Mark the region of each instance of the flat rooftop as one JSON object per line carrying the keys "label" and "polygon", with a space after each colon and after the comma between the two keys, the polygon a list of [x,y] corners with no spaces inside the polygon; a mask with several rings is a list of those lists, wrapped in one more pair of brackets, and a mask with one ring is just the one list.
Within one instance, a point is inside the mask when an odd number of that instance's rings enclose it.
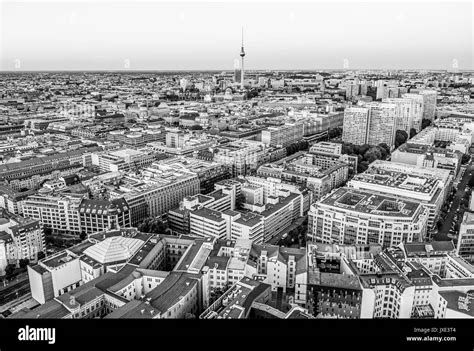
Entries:
{"label": "flat rooftop", "polygon": [[354,275],[343,274],[322,272],[314,272],[308,271],[308,284],[312,285],[316,285],[330,287],[348,289],[357,290],[361,290],[361,286],[358,277]]}
{"label": "flat rooftop", "polygon": [[372,167],[364,172],[356,175],[353,179],[353,181],[357,181],[379,185],[396,189],[401,189],[419,193],[429,194],[436,188],[439,186],[439,180],[429,177],[416,176],[401,172],[389,171]]}
{"label": "flat rooftop", "polygon": [[51,257],[48,257],[42,260],[41,263],[49,268],[53,269],[69,262],[75,259],[75,258],[71,256],[65,251],[61,251],[60,253],[55,255]]}
{"label": "flat rooftop", "polygon": [[392,217],[411,218],[417,213],[421,205],[420,203],[399,198],[385,194],[376,194],[371,191],[361,190],[345,187],[338,189],[329,195],[320,200],[317,204],[325,205],[341,209],[346,209],[361,213],[377,215],[383,215]]}
{"label": "flat rooftop", "polygon": [[144,154],[143,152],[132,149],[120,149],[122,150],[110,151],[109,154],[110,154],[117,157],[123,158],[127,158],[135,156],[139,156]]}

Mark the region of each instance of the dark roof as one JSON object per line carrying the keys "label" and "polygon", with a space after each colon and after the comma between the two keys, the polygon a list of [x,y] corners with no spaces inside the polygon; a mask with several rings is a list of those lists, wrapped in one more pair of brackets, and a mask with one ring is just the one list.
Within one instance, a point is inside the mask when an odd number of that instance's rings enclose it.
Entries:
{"label": "dark roof", "polygon": [[6,318],[19,319],[56,319],[64,317],[70,313],[68,309],[64,307],[61,303],[54,300],[50,300],[44,304],[34,309],[25,308],[11,315]]}
{"label": "dark roof", "polygon": [[207,266],[211,269],[215,268],[218,270],[225,270],[230,259],[230,257],[226,256],[211,256],[213,257],[209,257],[206,263],[206,267]]}
{"label": "dark roof", "polygon": [[154,289],[146,295],[147,301],[149,298],[150,305],[154,307],[162,313],[164,313],[175,304],[179,301],[181,297],[188,294],[190,290],[194,288],[200,278],[201,274],[196,274],[180,272],[171,272],[165,279],[165,280]]}
{"label": "dark roof", "polygon": [[63,176],[64,182],[65,180],[66,185],[70,185],[79,183],[80,181],[80,179],[78,175],[76,174],[71,174],[73,175],[69,175]]}
{"label": "dark roof", "polygon": [[[465,314],[468,316],[474,317],[474,309],[468,307],[472,306],[472,297],[469,303],[467,304],[468,310],[459,307],[462,305],[459,303],[461,299],[466,298],[466,293],[461,292],[457,291],[440,291],[439,293],[447,302],[447,308],[452,309],[450,310],[455,310],[456,312]],[[474,291],[471,291],[471,295],[472,293]]]}

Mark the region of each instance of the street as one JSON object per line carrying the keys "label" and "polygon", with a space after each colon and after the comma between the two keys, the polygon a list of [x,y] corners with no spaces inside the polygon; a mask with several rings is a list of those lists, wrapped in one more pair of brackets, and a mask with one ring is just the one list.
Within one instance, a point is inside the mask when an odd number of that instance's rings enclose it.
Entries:
{"label": "street", "polygon": [[9,281],[5,281],[5,280],[0,282],[0,294],[2,293],[3,289],[11,285],[13,285],[17,283],[26,279],[26,280],[28,279],[28,275],[27,271],[25,272],[20,273],[15,277],[13,278]]}
{"label": "street", "polygon": [[297,219],[289,226],[285,228],[274,236],[269,240],[266,242],[267,244],[276,245],[282,237],[283,235],[288,233],[292,230],[297,228],[302,225],[302,223],[308,218],[305,216]]}
{"label": "street", "polygon": [[443,241],[447,241],[452,240],[448,235],[451,226],[454,220],[455,213],[459,206],[462,199],[467,191],[465,189],[468,183],[471,176],[470,174],[474,171],[474,165],[471,163],[466,169],[462,179],[457,188],[457,191],[454,198],[450,209],[447,215],[443,220],[442,227],[434,237],[434,240]]}
{"label": "street", "polygon": [[30,290],[29,282],[27,273],[23,273],[18,280],[14,280],[10,282],[4,288],[3,283],[0,287],[0,305],[2,305],[18,298],[29,292]]}

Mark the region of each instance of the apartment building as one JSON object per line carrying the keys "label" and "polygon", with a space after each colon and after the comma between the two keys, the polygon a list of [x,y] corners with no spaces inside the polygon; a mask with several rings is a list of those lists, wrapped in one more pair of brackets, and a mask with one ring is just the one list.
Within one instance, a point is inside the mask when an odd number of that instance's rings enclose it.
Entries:
{"label": "apartment building", "polygon": [[405,97],[406,93],[403,98],[388,98],[381,100],[384,102],[396,105],[395,112],[396,119],[395,126],[396,130],[403,130],[409,135],[412,128],[418,132],[421,127],[421,123],[423,116],[423,102],[409,97]]}
{"label": "apartment building", "polygon": [[46,245],[42,224],[37,220],[22,217],[5,211],[0,211],[0,275],[4,275],[7,264],[18,264],[19,260],[23,259],[27,259],[31,262],[36,262],[39,251],[44,253]]}
{"label": "apartment building", "polygon": [[375,243],[385,247],[395,246],[403,242],[423,241],[426,235],[428,215],[426,210],[421,203],[410,200],[398,198],[392,195],[375,193],[371,191],[343,187],[334,191],[312,205],[309,213],[308,232],[308,238],[314,242],[346,244],[362,244]]}
{"label": "apartment building", "polygon": [[386,143],[391,149],[394,144],[396,128],[396,105],[391,103],[367,103],[360,107],[350,107],[345,109],[344,116],[343,141],[357,145],[367,144],[372,145],[377,145],[381,143]]}

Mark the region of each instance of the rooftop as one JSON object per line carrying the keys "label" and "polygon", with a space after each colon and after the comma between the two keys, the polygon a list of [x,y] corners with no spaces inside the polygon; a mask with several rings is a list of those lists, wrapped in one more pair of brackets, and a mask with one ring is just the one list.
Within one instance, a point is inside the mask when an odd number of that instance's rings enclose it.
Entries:
{"label": "rooftop", "polygon": [[384,215],[392,217],[411,218],[417,213],[421,205],[419,202],[410,201],[405,199],[401,199],[387,194],[378,194],[371,191],[361,190],[345,187],[337,189],[320,200],[318,204],[344,209],[349,209],[355,212],[378,215]]}
{"label": "rooftop", "polygon": [[140,248],[144,243],[143,241],[138,239],[120,236],[112,236],[88,248],[83,253],[102,264],[107,264],[126,261],[132,257]]}
{"label": "rooftop", "polygon": [[160,313],[165,313],[181,299],[182,297],[187,295],[190,291],[196,287],[201,275],[182,272],[171,272],[165,279],[165,280],[145,296],[146,300],[149,301],[151,306],[157,309]]}

